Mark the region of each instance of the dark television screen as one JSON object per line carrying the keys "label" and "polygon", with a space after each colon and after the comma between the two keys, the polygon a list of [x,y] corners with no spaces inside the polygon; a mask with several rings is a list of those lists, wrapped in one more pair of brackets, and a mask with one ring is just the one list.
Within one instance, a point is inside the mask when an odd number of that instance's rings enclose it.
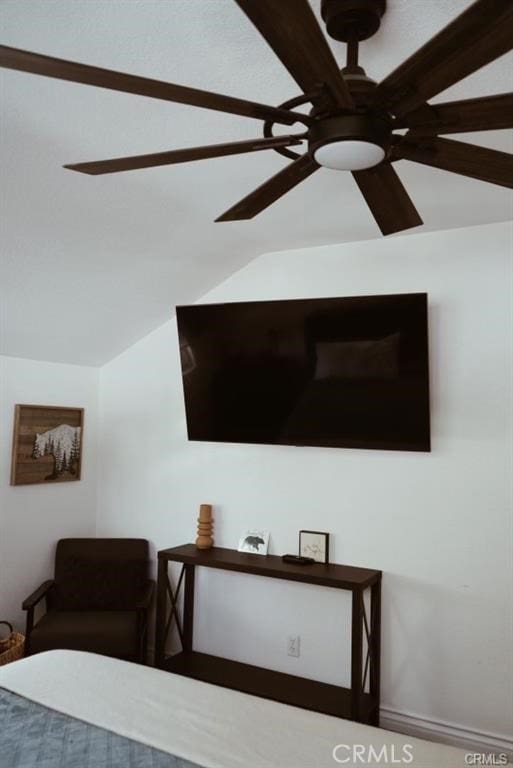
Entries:
{"label": "dark television screen", "polygon": [[359,297],[290,300],[184,306],[176,308],[188,434],[189,440],[430,451],[427,303],[427,293]]}

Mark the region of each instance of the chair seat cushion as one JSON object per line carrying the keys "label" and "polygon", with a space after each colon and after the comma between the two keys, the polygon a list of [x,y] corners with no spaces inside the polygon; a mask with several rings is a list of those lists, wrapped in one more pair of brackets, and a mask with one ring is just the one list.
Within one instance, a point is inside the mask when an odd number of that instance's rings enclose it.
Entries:
{"label": "chair seat cushion", "polygon": [[56,649],[82,650],[120,658],[135,658],[137,654],[137,615],[135,611],[58,611],[54,610],[46,613],[34,627],[30,636],[30,653]]}

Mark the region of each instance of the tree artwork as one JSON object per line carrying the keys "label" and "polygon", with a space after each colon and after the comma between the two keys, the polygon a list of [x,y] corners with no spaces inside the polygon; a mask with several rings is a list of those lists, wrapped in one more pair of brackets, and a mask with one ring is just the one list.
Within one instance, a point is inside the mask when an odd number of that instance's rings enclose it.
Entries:
{"label": "tree artwork", "polygon": [[45,480],[55,479],[65,472],[75,475],[77,466],[80,456],[80,444],[81,428],[62,424],[54,428],[35,436],[32,454],[32,458],[37,459],[43,456],[52,456],[54,461],[52,473],[45,478]]}
{"label": "tree artwork", "polygon": [[71,448],[71,452],[70,461],[73,462],[77,462],[80,455],[80,427],[75,432],[75,436],[74,436]]}
{"label": "tree artwork", "polygon": [[84,408],[49,405],[15,404],[10,485],[45,484],[80,481],[82,469],[82,453]]}

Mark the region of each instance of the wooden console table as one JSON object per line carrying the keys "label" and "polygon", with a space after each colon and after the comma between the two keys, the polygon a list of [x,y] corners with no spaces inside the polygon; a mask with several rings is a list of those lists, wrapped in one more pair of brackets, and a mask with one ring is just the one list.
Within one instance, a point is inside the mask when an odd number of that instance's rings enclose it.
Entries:
{"label": "wooden console table", "polygon": [[[279,556],[264,556],[242,553],[229,549],[215,547],[209,550],[199,550],[192,544],[159,551],[156,626],[155,665],[161,669],[288,704],[377,726],[379,725],[380,675],[381,571],[334,564],[315,564],[304,566],[284,563]],[[196,566],[240,572],[352,591],[351,654],[351,688],[349,689],[193,651],[194,582]],[[166,640],[174,621],[182,644],[182,652],[166,657]],[[169,579],[168,566],[170,562],[183,563],[175,589]],[[184,587],[183,613],[180,617],[177,605],[182,583]],[[367,616],[364,594],[370,588],[370,617]],[[365,664],[363,658],[364,632],[367,643]]]}

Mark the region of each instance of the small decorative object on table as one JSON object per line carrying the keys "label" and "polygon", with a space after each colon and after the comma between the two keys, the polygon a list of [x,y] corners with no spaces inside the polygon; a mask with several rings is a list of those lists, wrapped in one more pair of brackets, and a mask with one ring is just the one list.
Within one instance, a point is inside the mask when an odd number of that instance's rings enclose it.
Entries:
{"label": "small decorative object on table", "polygon": [[329,533],[315,531],[301,530],[299,533],[299,556],[312,558],[317,562],[328,564],[329,560]]}
{"label": "small decorative object on table", "polygon": [[14,632],[11,623],[4,621],[0,621],[0,625],[6,625],[8,632],[6,635],[0,628],[0,666],[4,665],[8,663],[22,658],[24,653],[24,647],[25,637],[20,633]]}
{"label": "small decorative object on table", "polygon": [[267,555],[269,540],[269,531],[252,529],[247,531],[241,538],[239,541],[238,551],[262,555]]}
{"label": "small decorative object on table", "polygon": [[213,545],[213,535],[212,537],[213,530],[212,505],[208,504],[201,504],[198,519],[198,534],[196,540],[196,547],[199,549],[210,549]]}
{"label": "small decorative object on table", "polygon": [[290,564],[299,565],[311,565],[316,561],[310,557],[304,557],[296,555],[290,554],[284,554],[282,557],[282,561]]}

